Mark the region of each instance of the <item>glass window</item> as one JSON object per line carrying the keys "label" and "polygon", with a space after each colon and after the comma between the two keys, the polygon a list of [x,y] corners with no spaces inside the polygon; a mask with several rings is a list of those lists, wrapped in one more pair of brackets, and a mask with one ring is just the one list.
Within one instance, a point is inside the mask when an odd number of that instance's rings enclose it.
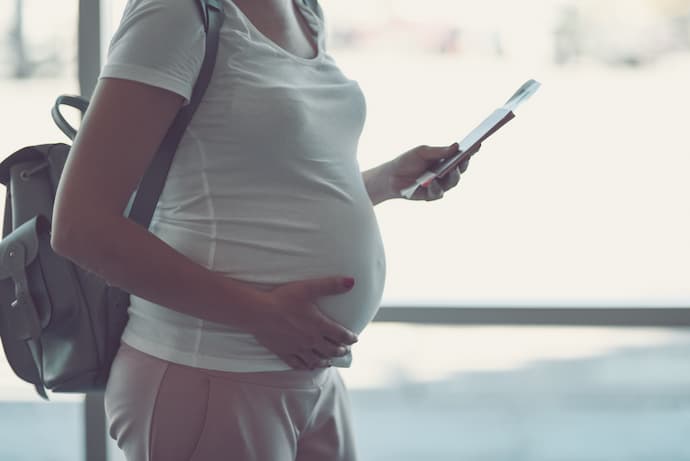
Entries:
{"label": "glass window", "polygon": [[123,12],[128,0],[101,0],[102,32],[101,49],[102,65],[105,64],[109,43],[114,33],[120,22]]}
{"label": "glass window", "polygon": [[[4,128],[0,137],[0,161],[22,147],[37,144],[70,141],[56,126],[51,118],[50,111],[57,96],[61,94],[79,94],[77,74],[77,1],[44,2],[39,0],[0,0],[0,79],[0,99],[2,106],[0,113],[0,125]],[[79,459],[83,456],[84,430],[82,411],[83,395],[50,394],[51,403],[43,402],[31,385],[19,379],[11,369],[0,346],[0,431],[4,443],[0,443],[0,460],[31,461],[39,459],[62,461]],[[0,207],[4,208],[5,188],[0,186]]]}
{"label": "glass window", "polygon": [[654,329],[537,327],[469,327],[374,323],[363,333],[353,349],[353,367],[339,370],[350,393],[358,455],[367,461],[468,460],[500,461],[511,460],[545,461],[558,459],[584,461],[650,459],[681,460],[690,457],[686,441],[690,425],[690,409],[687,390],[690,383],[690,369],[686,364],[690,348],[690,329]]}
{"label": "glass window", "polygon": [[387,252],[387,277],[383,305],[659,307],[689,307],[690,289],[687,278],[690,255],[690,190],[686,108],[690,106],[690,2],[509,0],[473,2],[453,0],[321,0],[329,22],[330,50],[346,73],[360,82],[368,101],[368,116],[359,151],[360,166],[366,169],[387,161],[418,144],[447,145],[460,139],[501,104],[528,78],[540,81],[543,87],[516,112],[516,118],[483,144],[458,186],[436,202],[391,201],[375,207]]}

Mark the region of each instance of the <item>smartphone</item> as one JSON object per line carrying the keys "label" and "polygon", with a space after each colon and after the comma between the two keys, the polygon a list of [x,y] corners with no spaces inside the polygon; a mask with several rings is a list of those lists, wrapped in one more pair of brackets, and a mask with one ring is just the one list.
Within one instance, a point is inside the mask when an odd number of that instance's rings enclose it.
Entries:
{"label": "smartphone", "polygon": [[400,191],[401,195],[406,198],[410,198],[418,187],[427,187],[433,180],[446,174],[479,150],[482,142],[515,117],[514,110],[517,106],[537,91],[541,84],[535,80],[530,79],[519,88],[503,106],[496,110],[459,142],[458,152],[450,157],[440,159],[427,171],[418,178],[413,185]]}

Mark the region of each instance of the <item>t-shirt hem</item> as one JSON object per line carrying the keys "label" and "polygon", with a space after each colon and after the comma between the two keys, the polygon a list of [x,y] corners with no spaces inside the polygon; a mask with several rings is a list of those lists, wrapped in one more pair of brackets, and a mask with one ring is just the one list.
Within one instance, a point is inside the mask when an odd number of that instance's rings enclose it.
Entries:
{"label": "t-shirt hem", "polygon": [[269,359],[250,359],[246,357],[234,358],[230,356],[221,358],[177,350],[158,343],[152,342],[129,333],[125,329],[121,341],[131,347],[163,360],[186,366],[219,371],[242,372],[281,371],[293,369],[278,357]]}

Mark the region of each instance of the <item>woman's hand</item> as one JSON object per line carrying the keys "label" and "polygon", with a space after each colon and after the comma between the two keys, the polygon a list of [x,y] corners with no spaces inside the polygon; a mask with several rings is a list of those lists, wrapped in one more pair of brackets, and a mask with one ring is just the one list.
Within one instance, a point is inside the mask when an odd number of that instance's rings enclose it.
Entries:
{"label": "woman's hand", "polygon": [[[391,161],[388,170],[390,186],[398,198],[402,197],[400,191],[412,185],[419,176],[431,168],[434,163],[440,159],[452,156],[458,152],[458,144],[455,143],[447,147],[433,147],[424,145],[413,148]],[[444,192],[456,186],[460,179],[461,174],[468,168],[469,158],[442,176],[437,178],[426,187],[419,187],[409,199],[431,201],[443,198]],[[475,151],[479,150],[479,146]]]}
{"label": "woman's hand", "polygon": [[312,279],[287,283],[264,293],[263,302],[255,307],[256,315],[250,331],[260,343],[273,352],[294,369],[311,369],[330,366],[330,358],[346,355],[349,351],[349,346],[358,340],[355,334],[323,314],[314,302],[319,297],[339,294],[349,291],[353,285],[347,286],[343,277],[328,277],[319,279]]}

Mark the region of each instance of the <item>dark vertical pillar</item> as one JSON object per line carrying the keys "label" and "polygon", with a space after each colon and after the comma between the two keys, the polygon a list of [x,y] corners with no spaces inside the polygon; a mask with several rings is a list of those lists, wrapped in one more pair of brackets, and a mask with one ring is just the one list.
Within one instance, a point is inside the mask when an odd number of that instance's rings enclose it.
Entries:
{"label": "dark vertical pillar", "polygon": [[87,393],[84,402],[86,454],[85,459],[88,461],[107,461],[106,438],[106,420],[103,399],[103,392]]}
{"label": "dark vertical pillar", "polygon": [[95,88],[101,65],[100,48],[101,39],[100,0],[79,0],[78,63],[78,72],[81,95],[90,99]]}
{"label": "dark vertical pillar", "polygon": [[[90,99],[95,88],[101,65],[100,48],[101,39],[100,0],[79,0],[78,43],[78,75],[81,95]],[[85,438],[85,460],[90,461],[107,461],[106,438],[106,421],[103,400],[103,391],[86,394],[84,402]]]}

